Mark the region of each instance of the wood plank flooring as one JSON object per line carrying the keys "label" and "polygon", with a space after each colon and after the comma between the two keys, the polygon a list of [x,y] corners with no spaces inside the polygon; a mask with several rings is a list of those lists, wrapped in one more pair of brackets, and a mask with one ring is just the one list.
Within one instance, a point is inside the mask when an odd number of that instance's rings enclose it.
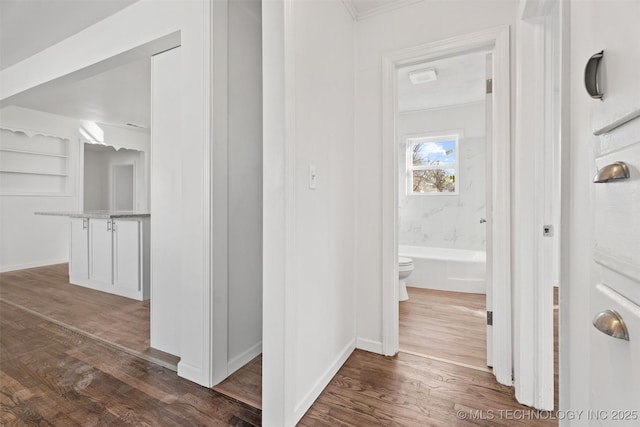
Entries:
{"label": "wood plank flooring", "polygon": [[0,425],[99,426],[185,426],[192,425],[215,426],[259,426],[261,422],[261,411],[228,398],[221,394],[178,377],[174,372],[59,326],[12,305],[2,302],[0,306]]}
{"label": "wood plank flooring", "polygon": [[454,292],[408,287],[409,299],[400,303],[400,350],[451,361],[487,370],[486,361],[486,296],[482,294],[477,294]]}
{"label": "wood plank flooring", "polygon": [[552,419],[552,413],[538,412],[516,402],[513,389],[498,384],[491,373],[403,353],[392,358],[356,350],[350,357],[300,422],[299,426],[420,426],[558,426],[557,421]]}
{"label": "wood plank flooring", "polygon": [[[151,426],[196,425],[258,426],[262,422],[260,410],[180,378],[174,372],[130,355],[65,328],[11,302],[0,302],[0,425],[147,425]],[[497,384],[492,374],[479,369],[404,353],[388,358],[356,349],[300,422],[301,426],[468,426],[476,425],[533,426],[557,426],[549,413],[540,413],[517,403],[510,388]],[[228,394],[244,400],[253,393],[254,400],[261,395],[261,360],[260,356],[222,384]],[[0,298],[16,297],[14,286],[6,286],[7,276],[18,283],[46,280],[33,270],[0,274]],[[42,302],[34,291],[19,302],[37,308],[45,306],[46,298],[52,298],[54,306],[63,306],[72,296],[84,302],[78,291],[91,291],[73,286],[71,294],[51,292]],[[408,312],[419,319],[426,314],[418,296],[412,295],[417,308]],[[65,266],[54,266],[59,277],[66,276]],[[63,315],[58,308],[49,308],[51,314]],[[469,314],[469,310],[455,309],[456,313]]]}
{"label": "wood plank flooring", "polygon": [[175,370],[179,358],[150,347],[150,308],[149,301],[138,301],[70,284],[68,274],[68,264],[54,265],[4,273],[0,273],[0,300],[29,310],[51,320],[121,347],[141,356]]}
{"label": "wood plank flooring", "polygon": [[213,387],[214,390],[254,407],[258,409],[262,409],[262,355],[259,355],[247,364],[235,372],[221,383]]}

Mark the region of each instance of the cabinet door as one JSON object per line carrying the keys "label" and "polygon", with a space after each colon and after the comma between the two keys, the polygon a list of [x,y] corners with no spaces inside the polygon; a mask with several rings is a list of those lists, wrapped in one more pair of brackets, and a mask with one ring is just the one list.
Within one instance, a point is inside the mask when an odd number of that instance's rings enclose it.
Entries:
{"label": "cabinet door", "polygon": [[89,278],[96,283],[111,285],[113,282],[112,259],[112,243],[111,220],[105,219],[92,219],[89,220],[89,230],[90,234],[89,243]]}
{"label": "cabinet door", "polygon": [[70,245],[69,273],[70,281],[77,279],[88,279],[89,264],[88,259],[88,218],[70,218],[70,230],[71,234]]}
{"label": "cabinet door", "polygon": [[140,243],[141,225],[140,221],[134,220],[114,220],[113,224],[114,266],[114,286],[132,291],[140,291],[140,286],[141,245]]}

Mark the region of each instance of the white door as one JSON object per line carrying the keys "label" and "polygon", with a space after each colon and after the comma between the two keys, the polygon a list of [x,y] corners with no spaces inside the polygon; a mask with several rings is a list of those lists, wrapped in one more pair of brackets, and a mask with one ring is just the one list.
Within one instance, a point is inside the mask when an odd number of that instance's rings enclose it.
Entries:
{"label": "white door", "polygon": [[[593,243],[590,252],[593,261],[588,288],[590,295],[590,317],[599,325],[599,329],[589,325],[590,355],[590,409],[599,411],[591,418],[591,425],[638,425],[640,419],[640,116],[616,128],[612,127],[640,112],[640,51],[638,47],[640,2],[591,2],[587,5],[576,5],[576,35],[584,34],[585,40],[576,42],[577,50],[574,54],[585,54],[584,64],[590,55],[605,50],[598,75],[599,87],[604,95],[602,100],[587,100],[588,108],[581,119],[590,126],[588,138],[581,147],[594,153],[590,167],[604,181],[608,173],[621,166],[610,166],[623,161],[628,167],[629,177],[599,183],[589,182],[591,189],[590,208],[583,214],[591,214],[592,228],[583,232],[591,234]],[[622,327],[616,317],[620,318],[626,327]],[[618,333],[618,337],[611,336],[612,331]]]}
{"label": "white door", "polygon": [[71,234],[70,247],[69,274],[71,279],[88,279],[89,264],[88,261],[88,218],[70,218],[70,225]]}
{"label": "white door", "polygon": [[112,224],[113,242],[113,274],[114,286],[135,292],[140,291],[141,242],[140,237],[141,225],[140,221],[134,220],[114,220]]}
{"label": "white door", "polygon": [[110,219],[97,219],[91,218],[89,221],[89,278],[93,281],[97,283],[109,285],[113,284],[112,259],[112,233],[111,228],[112,224]]}

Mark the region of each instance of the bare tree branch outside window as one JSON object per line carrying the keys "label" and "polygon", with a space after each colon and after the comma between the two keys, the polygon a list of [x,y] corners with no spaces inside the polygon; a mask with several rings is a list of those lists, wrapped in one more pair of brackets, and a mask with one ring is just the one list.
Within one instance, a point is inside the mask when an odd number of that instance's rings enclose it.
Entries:
{"label": "bare tree branch outside window", "polygon": [[413,193],[451,193],[456,191],[455,185],[456,181],[456,166],[455,161],[450,160],[453,156],[454,152],[453,148],[444,149],[445,144],[449,146],[456,141],[429,142],[412,144],[411,161],[412,166],[411,171],[412,187]]}

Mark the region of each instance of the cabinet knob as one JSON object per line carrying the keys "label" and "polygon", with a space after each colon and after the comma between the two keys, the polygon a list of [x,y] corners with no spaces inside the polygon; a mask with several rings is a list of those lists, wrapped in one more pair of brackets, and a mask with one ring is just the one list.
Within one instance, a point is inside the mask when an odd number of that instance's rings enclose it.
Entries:
{"label": "cabinet knob", "polygon": [[613,310],[608,309],[599,313],[594,317],[593,322],[594,327],[603,333],[612,337],[629,341],[629,334],[626,326],[621,316]]}

